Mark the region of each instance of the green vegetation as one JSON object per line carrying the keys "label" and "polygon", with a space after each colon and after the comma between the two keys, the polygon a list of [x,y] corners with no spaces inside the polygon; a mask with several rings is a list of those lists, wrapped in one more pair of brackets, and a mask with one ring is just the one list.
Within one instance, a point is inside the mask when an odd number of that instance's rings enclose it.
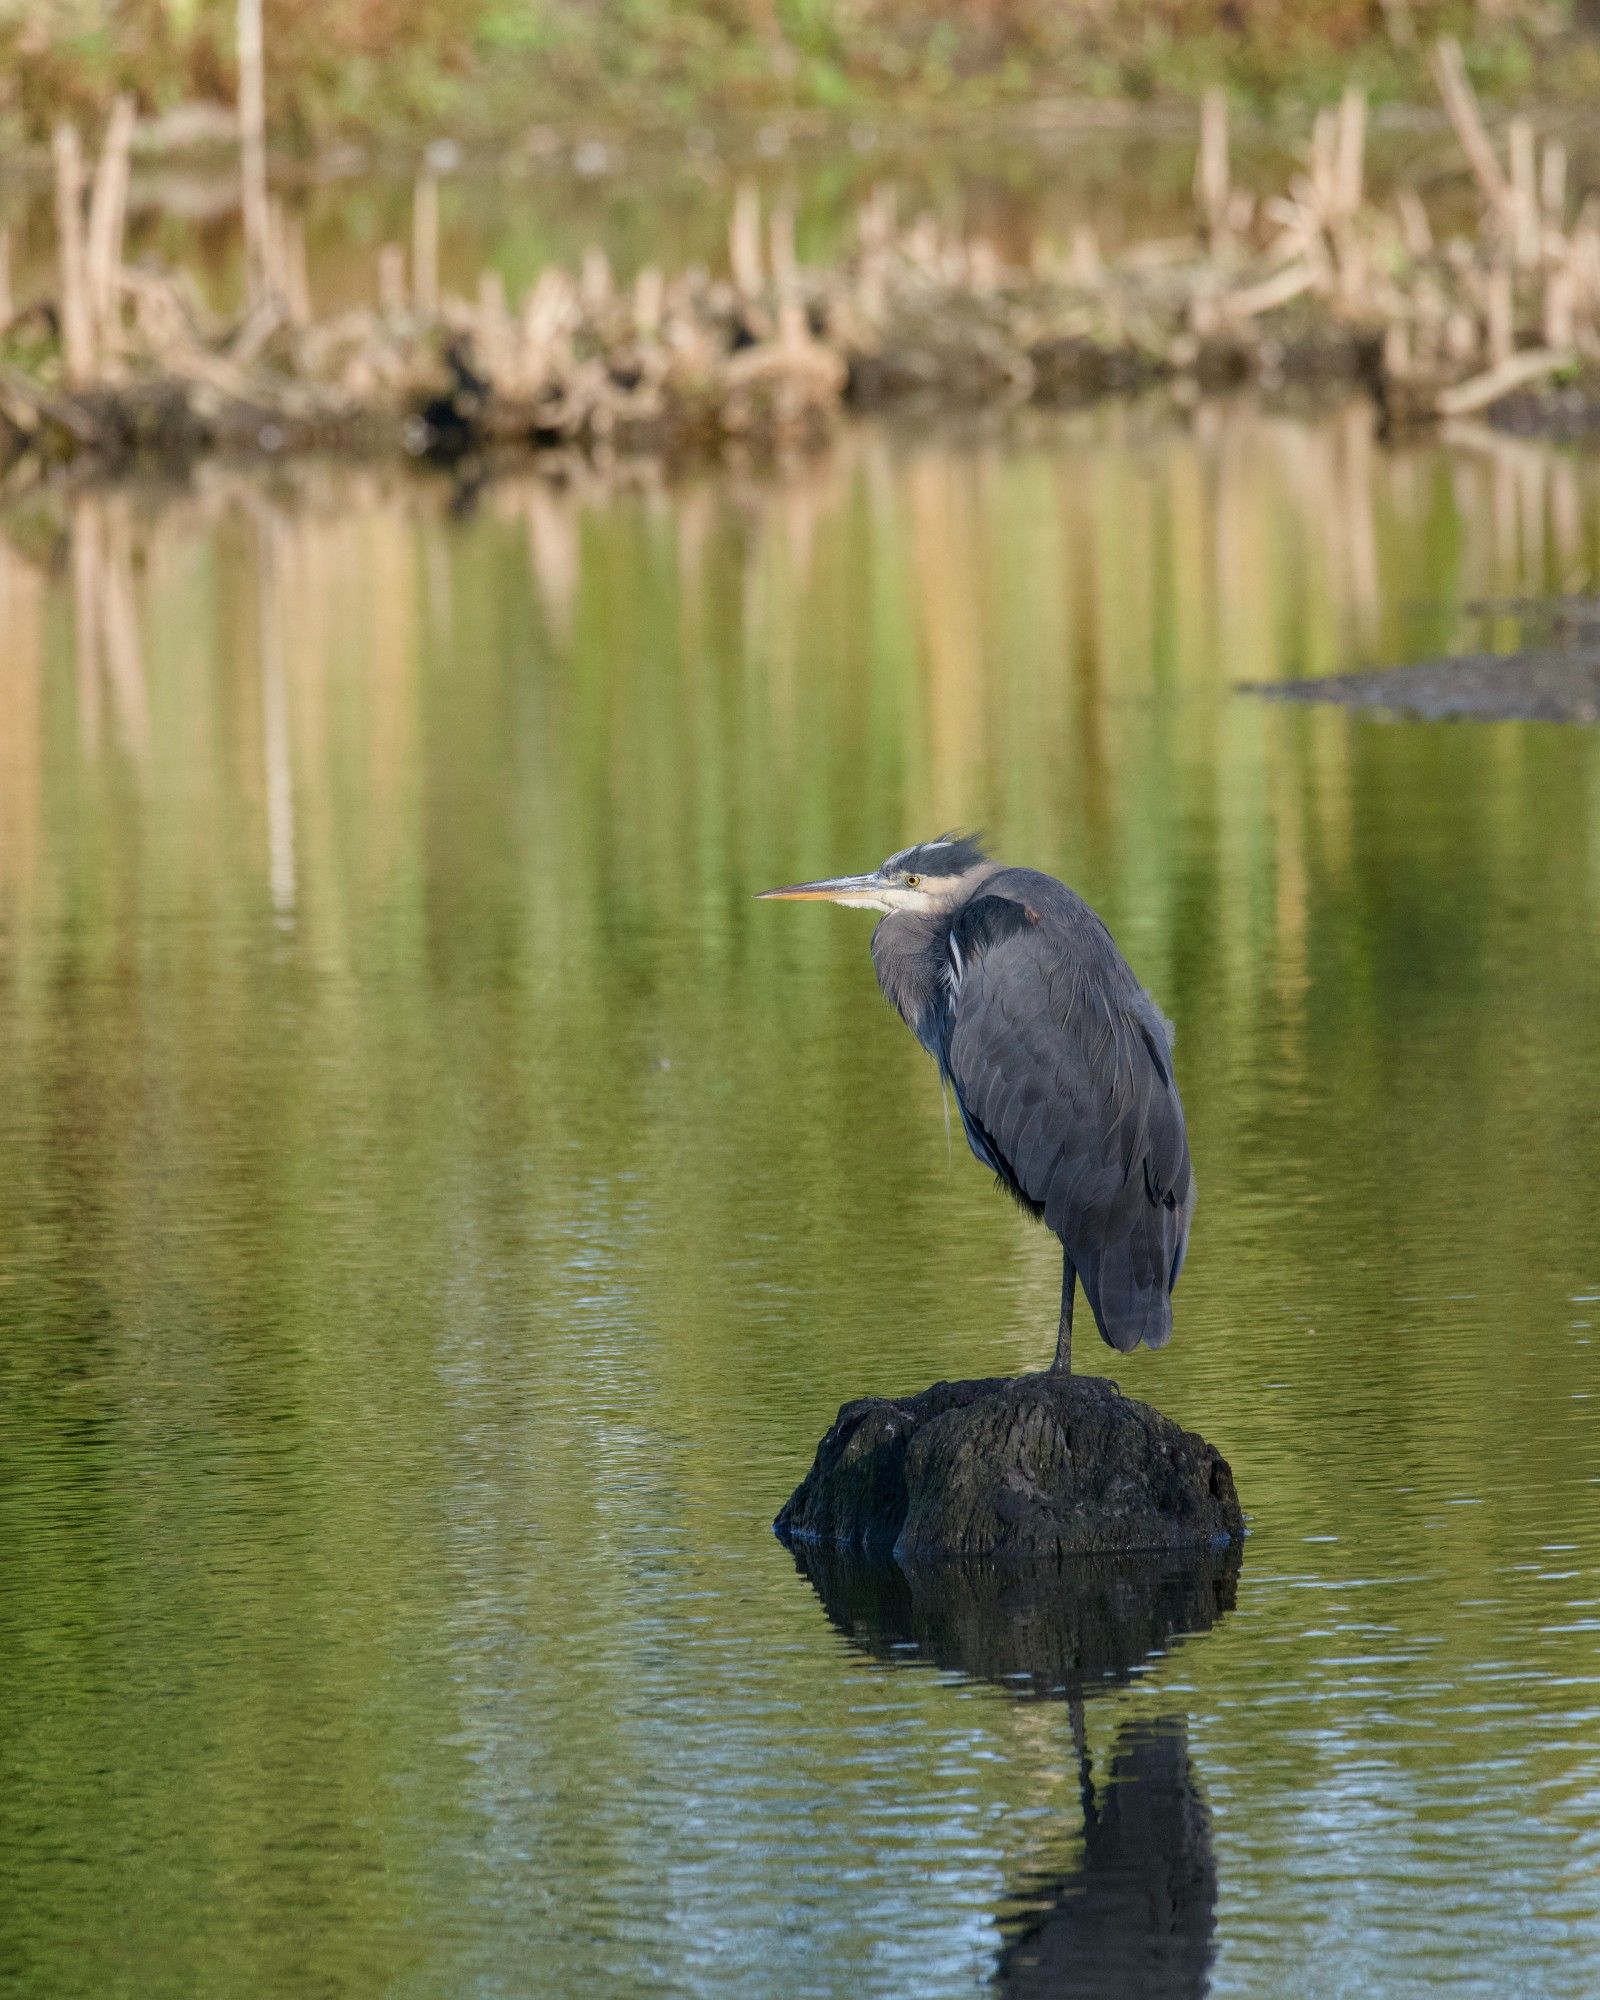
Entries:
{"label": "green vegetation", "polygon": [[[313,138],[343,132],[384,135],[448,129],[485,136],[541,122],[684,122],[790,113],[969,112],[1047,97],[1151,97],[1191,91],[1218,80],[1257,100],[1326,98],[1354,76],[1378,95],[1427,94],[1423,50],[1442,31],[1470,40],[1478,83],[1508,91],[1536,83],[1572,94],[1600,78],[1600,58],[1581,28],[1587,0],[1537,8],[1509,3],[1492,11],[1455,0],[950,0],[458,0],[265,0],[270,113],[279,134]],[[13,136],[39,134],[61,110],[89,113],[126,88],[151,112],[233,96],[234,8],[230,0],[0,1],[0,120]]]}

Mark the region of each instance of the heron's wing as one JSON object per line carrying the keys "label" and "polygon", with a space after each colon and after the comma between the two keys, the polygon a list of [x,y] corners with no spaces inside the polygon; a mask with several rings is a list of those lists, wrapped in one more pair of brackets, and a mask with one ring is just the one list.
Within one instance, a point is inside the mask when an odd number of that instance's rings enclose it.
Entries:
{"label": "heron's wing", "polygon": [[1169,1294],[1181,1264],[1194,1192],[1182,1108],[1172,1077],[1170,1033],[1093,911],[1051,882],[1036,900],[989,894],[976,897],[952,924],[946,1062],[975,1152],[1060,1236],[1080,1275],[1103,1334],[1117,1347],[1162,1343],[1170,1334]]}

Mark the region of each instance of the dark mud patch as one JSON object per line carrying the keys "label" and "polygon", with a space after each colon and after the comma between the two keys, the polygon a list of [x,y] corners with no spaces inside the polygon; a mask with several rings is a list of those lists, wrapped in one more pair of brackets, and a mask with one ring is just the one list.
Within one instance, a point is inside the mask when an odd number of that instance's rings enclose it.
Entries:
{"label": "dark mud patch", "polygon": [[1277,701],[1338,705],[1411,720],[1510,720],[1591,723],[1600,719],[1600,646],[1580,649],[1537,649],[1508,654],[1474,654],[1436,660],[1394,670],[1350,674],[1280,683],[1244,683],[1240,690]]}

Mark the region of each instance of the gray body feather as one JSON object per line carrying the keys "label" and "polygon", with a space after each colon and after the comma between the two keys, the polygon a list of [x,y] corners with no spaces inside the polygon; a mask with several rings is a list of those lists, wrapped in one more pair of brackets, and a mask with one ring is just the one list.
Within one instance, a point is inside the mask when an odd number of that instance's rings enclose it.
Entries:
{"label": "gray body feather", "polygon": [[936,1060],[954,1090],[971,1151],[1057,1236],[1075,1268],[1104,1340],[1120,1351],[1163,1345],[1172,1335],[1171,1293],[1182,1267],[1196,1194],[1179,1095],[1173,1078],[1171,1029],[1133,974],[1100,918],[1067,886],[1035,870],[1007,868],[985,872],[964,900],[934,912],[898,911],[884,917],[873,934],[873,960],[882,989]]}

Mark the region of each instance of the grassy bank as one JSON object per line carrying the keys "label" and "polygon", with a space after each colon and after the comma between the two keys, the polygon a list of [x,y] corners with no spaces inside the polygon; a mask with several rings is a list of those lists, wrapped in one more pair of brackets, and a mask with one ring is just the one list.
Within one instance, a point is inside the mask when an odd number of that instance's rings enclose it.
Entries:
{"label": "grassy bank", "polygon": [[[1154,98],[1185,95],[1216,81],[1257,102],[1329,100],[1353,79],[1378,98],[1427,94],[1425,47],[1442,31],[1462,36],[1479,89],[1510,95],[1536,90],[1571,100],[1600,88],[1600,3],[1580,0],[1533,6],[1510,0],[1001,0],[485,0],[266,0],[268,116],[280,139],[515,132],[532,124],[690,124],[741,115],[959,113],[1054,97]],[[233,0],[0,1],[0,133],[13,140],[43,135],[58,115],[89,116],[129,90],[147,115],[234,97]]]}

